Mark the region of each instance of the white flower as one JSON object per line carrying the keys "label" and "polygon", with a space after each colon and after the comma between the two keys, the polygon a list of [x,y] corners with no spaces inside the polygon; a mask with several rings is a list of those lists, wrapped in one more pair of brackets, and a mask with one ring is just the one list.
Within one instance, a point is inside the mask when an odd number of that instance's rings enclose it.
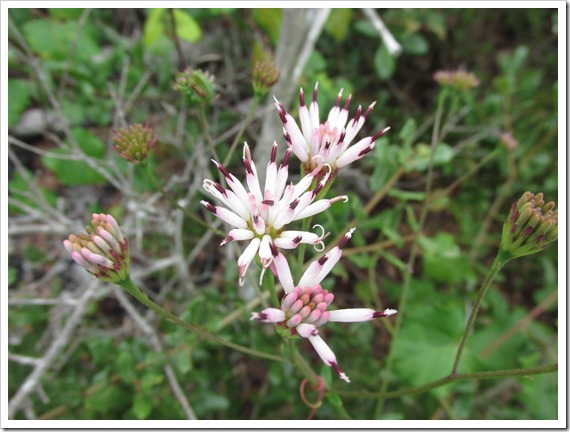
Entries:
{"label": "white flower", "polygon": [[301,243],[325,246],[321,242],[326,235],[323,228],[318,225],[322,231],[321,235],[306,231],[284,230],[285,226],[294,221],[310,217],[327,209],[335,202],[341,200],[346,202],[348,198],[344,195],[329,199],[314,200],[328,179],[328,172],[314,190],[308,190],[324,164],[320,164],[296,184],[287,185],[288,175],[288,161],[292,150],[287,151],[279,168],[276,163],[277,143],[273,144],[271,158],[267,166],[265,186],[262,191],[255,166],[246,142],[244,147],[243,161],[246,171],[247,190],[234,175],[229,172],[220,163],[213,161],[224,177],[229,189],[211,180],[204,180],[203,188],[226,206],[216,206],[206,201],[200,201],[210,211],[233,227],[221,244],[222,246],[234,240],[249,240],[250,242],[238,260],[240,286],[244,283],[245,272],[256,255],[259,255],[263,269],[267,269],[273,260],[272,247],[287,249],[294,249]]}
{"label": "white flower", "polygon": [[331,109],[325,122],[320,124],[319,107],[317,102],[318,82],[313,90],[313,100],[308,109],[305,104],[303,88],[300,89],[299,113],[301,130],[291,115],[286,112],[282,104],[275,97],[275,104],[284,127],[284,137],[295,154],[305,165],[310,170],[315,164],[322,163],[330,165],[334,172],[337,168],[341,168],[361,158],[372,150],[377,139],[390,129],[389,127],[383,129],[374,136],[364,138],[351,146],[351,142],[362,127],[367,117],[375,105],[374,101],[363,114],[361,105],[359,106],[355,116],[347,124],[348,110],[352,95],[350,95],[341,109],[340,104],[343,89],[338,94],[335,106]]}
{"label": "white flower", "polygon": [[381,312],[366,308],[341,309],[329,311],[327,309],[334,299],[334,295],[321,288],[320,283],[339,260],[342,254],[342,249],[354,231],[353,228],[345,235],[340,244],[321,258],[313,262],[307,269],[296,286],[294,285],[290,269],[284,256],[276,248],[272,248],[275,270],[285,292],[279,309],[275,308],[269,308],[257,313],[252,313],[251,319],[276,324],[293,335],[297,335],[308,339],[324,363],[335,371],[343,381],[350,382],[349,378],[339,367],[334,353],[319,335],[318,327],[328,322],[359,322],[366,321],[381,317],[387,317],[398,312],[393,309],[387,309]]}

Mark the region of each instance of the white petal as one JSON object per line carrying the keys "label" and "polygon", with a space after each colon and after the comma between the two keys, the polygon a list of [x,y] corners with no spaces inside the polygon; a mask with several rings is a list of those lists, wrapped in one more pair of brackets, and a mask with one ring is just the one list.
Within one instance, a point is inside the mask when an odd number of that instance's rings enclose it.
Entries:
{"label": "white petal", "polygon": [[330,311],[329,321],[334,322],[359,322],[368,321],[374,319],[375,310],[366,308],[354,308],[352,309],[344,309],[334,310]]}
{"label": "white petal", "polygon": [[371,142],[372,138],[370,137],[366,137],[346,150],[335,162],[336,167],[340,168],[345,166],[361,158],[366,154],[374,147],[374,143]]}
{"label": "white petal", "polygon": [[314,337],[318,335],[318,331],[316,327],[315,326],[311,324],[301,323],[296,328],[297,333],[302,337],[307,338],[309,338]]}
{"label": "white petal", "polygon": [[262,268],[267,268],[270,264],[273,258],[270,248],[271,238],[269,235],[264,235],[261,241],[259,249],[259,254],[262,264]]}
{"label": "white petal", "polygon": [[286,316],[282,310],[274,308],[265,308],[262,312],[258,313],[252,313],[251,320],[259,320],[263,322],[269,322],[276,323],[284,321]]}
{"label": "white petal", "polygon": [[273,265],[274,263],[276,273],[285,293],[287,294],[293,291],[295,287],[294,284],[290,268],[287,261],[285,257],[281,252],[274,258]]}
{"label": "white petal", "polygon": [[261,241],[259,238],[253,238],[242,254],[238,259],[239,283],[241,285],[243,285],[245,278],[245,273],[255,256],[259,248]]}

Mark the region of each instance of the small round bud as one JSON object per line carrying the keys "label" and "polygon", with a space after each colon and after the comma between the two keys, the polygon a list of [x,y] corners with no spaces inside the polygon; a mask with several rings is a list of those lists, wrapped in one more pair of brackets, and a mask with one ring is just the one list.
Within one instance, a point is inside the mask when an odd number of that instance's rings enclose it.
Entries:
{"label": "small round bud", "polygon": [[253,70],[253,89],[256,96],[260,97],[265,95],[278,80],[280,75],[280,70],[270,61],[256,61]]}
{"label": "small round bud", "polygon": [[135,124],[126,128],[122,128],[113,132],[113,149],[123,158],[134,164],[146,164],[150,150],[156,145],[157,139],[155,135],[154,130],[147,125]]}

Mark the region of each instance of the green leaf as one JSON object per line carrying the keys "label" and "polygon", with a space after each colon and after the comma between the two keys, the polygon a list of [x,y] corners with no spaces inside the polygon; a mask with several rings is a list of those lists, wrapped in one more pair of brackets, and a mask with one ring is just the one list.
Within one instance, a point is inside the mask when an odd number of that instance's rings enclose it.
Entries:
{"label": "green leaf", "polygon": [[[413,153],[411,162],[408,164],[408,168],[413,170],[420,171],[426,170],[428,168],[431,152],[431,146],[424,143],[420,143],[413,147]],[[433,160],[433,165],[436,166],[444,165],[450,162],[454,156],[454,152],[452,147],[443,143],[439,143],[436,148]]]}
{"label": "green leaf", "polygon": [[401,41],[405,53],[416,55],[423,55],[427,53],[429,48],[428,44],[424,37],[418,33],[409,34],[409,33],[402,36]]}
{"label": "green leaf", "polygon": [[29,21],[24,24],[22,29],[32,51],[38,54],[45,59],[66,60],[71,53],[77,58],[81,60],[88,60],[100,51],[96,42],[84,28],[80,28],[78,23],[74,21],[62,22],[55,22],[41,19]]}
{"label": "green leaf", "polygon": [[8,126],[9,128],[15,125],[18,121],[22,112],[23,112],[30,102],[30,96],[29,87],[27,81],[16,79],[8,79]]}
{"label": "green leaf", "polygon": [[121,350],[118,355],[116,363],[117,371],[123,382],[130,384],[134,382],[138,375],[135,372],[136,361],[134,355],[129,351],[127,351],[128,347],[127,345],[126,349]]}
{"label": "green leaf", "polygon": [[[55,172],[59,180],[62,184],[70,186],[72,185],[103,184],[107,180],[93,168],[92,168],[85,162],[78,160],[59,159],[44,155],[42,159],[43,164],[49,169]],[[73,128],[72,133],[80,148],[89,156],[99,158],[103,156],[105,152],[105,146],[101,139],[84,129],[78,128]],[[56,154],[67,154],[66,150],[62,149],[56,149],[51,151]]]}
{"label": "green leaf", "polygon": [[196,42],[201,39],[202,33],[201,29],[198,23],[194,18],[184,11],[179,9],[174,9],[174,15],[176,26],[176,32],[179,37],[190,42]]}
{"label": "green leaf", "polygon": [[[451,372],[458,344],[464,329],[465,318],[463,305],[457,301],[444,302],[442,298],[430,305],[421,305],[409,309],[398,336],[393,342],[394,358],[394,371],[400,378],[414,386],[419,386],[446,376]],[[473,353],[467,347],[463,354],[459,372],[466,372],[472,370],[476,363]],[[455,388],[454,384],[436,388],[430,391],[440,395],[448,394]]]}
{"label": "green leaf", "polygon": [[377,50],[374,57],[373,63],[378,77],[382,80],[386,80],[392,76],[395,70],[396,60],[388,51],[384,43]]}
{"label": "green leaf", "polygon": [[459,247],[455,242],[454,236],[448,233],[442,232],[432,238],[422,237],[419,239],[419,243],[423,250],[423,270],[425,275],[436,281],[443,282],[458,282],[470,276],[471,272],[466,258],[461,252]]}
{"label": "green leaf", "polygon": [[155,9],[151,9],[147,18],[144,25],[143,36],[143,43],[147,48],[157,41],[164,32],[164,27],[161,18],[165,11],[165,8],[157,8]]}
{"label": "green leaf", "polygon": [[337,9],[333,8],[330,13],[325,26],[325,31],[332,36],[338,42],[344,40],[347,34],[352,17],[353,13],[352,9],[342,8]]}
{"label": "green leaf", "polygon": [[276,8],[258,8],[250,10],[255,21],[268,35],[272,43],[275,45],[278,39],[281,25],[282,9]]}
{"label": "green leaf", "polygon": [[50,17],[57,19],[63,20],[74,19],[80,18],[84,10],[83,8],[49,8],[48,10]]}
{"label": "green leaf", "polygon": [[153,407],[152,402],[148,394],[141,393],[137,393],[134,397],[133,404],[131,408],[131,411],[136,418],[143,420],[147,418],[151,412]]}
{"label": "green leaf", "polygon": [[8,271],[8,284],[9,286],[15,283],[16,282],[18,273],[16,268],[12,266],[9,266]]}

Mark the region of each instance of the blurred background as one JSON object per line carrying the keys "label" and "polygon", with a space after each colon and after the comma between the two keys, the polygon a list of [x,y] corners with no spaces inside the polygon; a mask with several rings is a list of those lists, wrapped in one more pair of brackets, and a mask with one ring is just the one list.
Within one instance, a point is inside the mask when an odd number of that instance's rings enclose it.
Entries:
{"label": "blurred background", "polygon": [[[225,227],[201,206],[203,178],[219,178],[210,158],[225,159],[245,120],[253,98],[252,72],[255,61],[272,59],[281,70],[280,80],[255,108],[240,140],[250,143],[259,167],[264,167],[274,138],[285,148],[273,95],[297,118],[300,86],[308,96],[318,80],[321,117],[332,107],[340,87],[353,96],[349,114],[377,102],[357,140],[391,126],[370,154],[341,171],[329,195],[348,194],[351,199],[312,219],[331,232],[327,246],[354,225],[358,230],[324,287],[334,292],[337,307],[405,308],[400,328],[384,321],[348,325],[331,323],[322,332],[353,383],[348,385],[332,376],[306,340],[299,344],[302,354],[331,387],[313,418],[396,419],[557,419],[557,373],[521,378],[458,381],[423,393],[381,400],[372,393],[404,389],[434,381],[449,374],[470,306],[498,248],[502,225],[513,203],[528,189],[557,202],[557,81],[557,9],[343,9],[321,10],[245,9],[19,9],[9,10],[8,90],[9,174],[9,336],[8,345],[10,416],[18,419],[305,419],[311,410],[298,397],[301,378],[290,364],[254,358],[206,341],[162,320],[116,287],[95,280],[71,260],[61,243],[69,234],[83,231],[93,212],[112,213],[130,241],[133,279],[151,298],[187,322],[202,325],[230,341],[280,355],[282,345],[272,326],[249,322],[250,314],[266,303],[257,295],[255,274],[238,288],[236,261],[244,244],[219,247],[220,236],[189,218],[162,195],[141,168],[130,165],[112,150],[112,131],[133,123],[148,123],[159,137],[148,163],[159,182],[178,203],[211,226],[225,232]],[[534,367],[557,362],[557,246],[508,263],[485,298],[458,372],[462,373]],[[425,193],[435,112],[442,88],[433,75],[443,70],[471,72],[479,86],[458,92],[445,107],[434,162],[433,190]],[[200,69],[214,77],[215,97],[204,107],[206,129],[198,110],[171,87],[177,73],[187,68]],[[244,179],[240,145],[225,165],[240,179]],[[428,210],[424,226],[417,226],[422,205]],[[407,270],[412,270],[405,296],[401,296]],[[410,260],[412,242],[418,242],[417,259]],[[291,162],[290,174],[298,179],[298,164]],[[319,254],[307,248],[306,261]]]}

